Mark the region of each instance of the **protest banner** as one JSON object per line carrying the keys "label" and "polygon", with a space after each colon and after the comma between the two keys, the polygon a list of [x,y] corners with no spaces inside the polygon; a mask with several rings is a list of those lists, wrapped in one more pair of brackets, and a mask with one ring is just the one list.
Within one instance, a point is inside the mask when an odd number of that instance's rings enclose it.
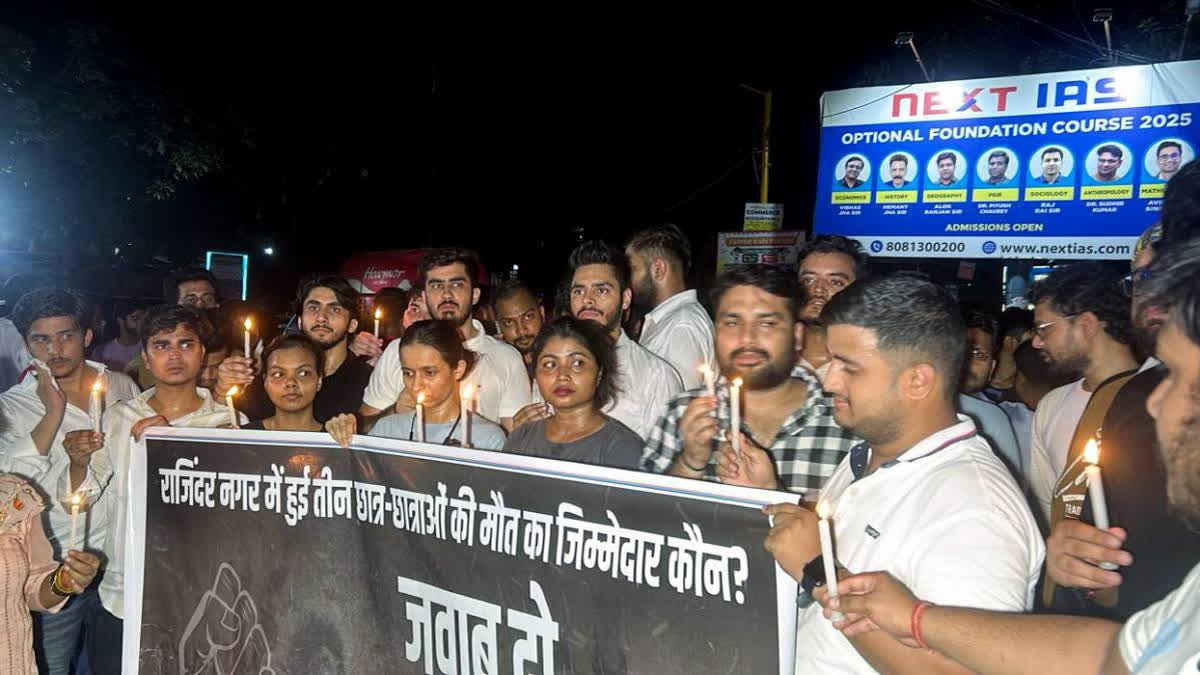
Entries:
{"label": "protest banner", "polygon": [[1158,218],[1166,183],[1178,168],[1195,157],[1200,137],[1200,60],[982,79],[861,88],[824,93],[822,100],[822,127],[813,232],[855,237],[875,256],[974,258],[1128,259],[1137,236]]}
{"label": "protest banner", "polygon": [[791,673],[794,656],[796,584],[761,546],[769,526],[760,506],[797,496],[538,458],[362,437],[347,451],[320,434],[157,428],[132,452],[125,610],[124,663],[126,673],[531,673],[580,672],[700,673]]}

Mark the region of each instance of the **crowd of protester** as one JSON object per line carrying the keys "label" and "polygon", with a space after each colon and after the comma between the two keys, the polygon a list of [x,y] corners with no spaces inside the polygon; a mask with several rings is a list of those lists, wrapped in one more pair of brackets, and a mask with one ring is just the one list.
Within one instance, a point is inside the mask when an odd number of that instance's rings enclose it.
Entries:
{"label": "crowd of protester", "polygon": [[[356,434],[527,455],[796,493],[802,503],[768,506],[772,526],[764,545],[803,589],[798,601],[797,672],[1174,672],[1200,652],[1200,540],[1191,529],[1200,517],[1200,211],[1200,166],[1192,162],[1168,183],[1161,220],[1140,239],[1128,275],[1104,263],[1084,261],[1057,267],[1029,290],[1030,310],[962,306],[946,288],[914,272],[872,276],[869,256],[852,239],[818,235],[807,244],[795,271],[760,264],[730,267],[707,284],[707,300],[690,287],[691,242],[671,224],[640,231],[622,249],[603,241],[582,242],[569,257],[569,276],[547,298],[517,279],[492,290],[479,287],[479,257],[464,247],[429,251],[412,290],[386,289],[371,299],[387,319],[377,330],[364,330],[364,298],[341,276],[318,275],[302,280],[280,335],[252,334],[242,323],[250,315],[261,332],[270,322],[245,302],[218,298],[216,280],[203,269],[182,269],[166,279],[162,303],[115,302],[112,339],[101,343],[95,304],[77,289],[23,287],[0,325],[0,586],[0,660],[17,673],[120,672],[129,456],[137,439],[156,426],[324,433],[348,448]],[[820,501],[833,508],[840,596],[828,595],[813,506]],[[1098,529],[1087,487],[1085,448],[1100,445],[1110,528]],[[72,507],[88,512],[83,533],[72,527]],[[94,395],[104,401],[97,425]]]}

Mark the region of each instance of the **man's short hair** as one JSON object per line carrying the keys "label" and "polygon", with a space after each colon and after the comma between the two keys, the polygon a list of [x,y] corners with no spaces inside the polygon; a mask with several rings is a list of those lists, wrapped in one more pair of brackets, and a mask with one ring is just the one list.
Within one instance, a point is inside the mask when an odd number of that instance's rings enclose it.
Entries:
{"label": "man's short hair", "polygon": [[804,243],[797,256],[798,266],[810,255],[817,253],[839,253],[848,256],[854,261],[856,279],[864,279],[870,275],[870,256],[859,241],[840,235],[832,235],[824,234],[816,236]]}
{"label": "man's short hair", "polygon": [[1034,384],[1047,390],[1053,389],[1067,384],[1076,379],[1076,375],[1059,371],[1048,367],[1041,351],[1033,347],[1032,340],[1026,340],[1017,347],[1013,354],[1015,366],[1022,376]]}
{"label": "man's short hair", "polygon": [[210,344],[213,329],[212,325],[205,314],[190,306],[174,304],[162,304],[149,308],[139,330],[139,339],[144,350],[147,346],[150,339],[159,334],[172,332],[181,324],[198,335],[202,345]]}
{"label": "man's short hair", "polygon": [[361,296],[344,277],[337,275],[313,275],[300,282],[294,302],[294,310],[296,314],[302,314],[304,304],[309,294],[316,288],[327,288],[335,295],[337,302],[345,308],[351,319],[357,319],[361,309]]}
{"label": "man's short hair", "polygon": [[947,290],[921,275],[902,273],[856,282],[832,297],[821,313],[822,322],[828,327],[838,324],[850,325],[875,331],[879,349],[894,352],[910,352],[914,357],[902,367],[918,362],[930,362],[942,377],[944,398],[952,401],[957,394],[965,353],[965,327],[957,302]]}
{"label": "man's short hair", "polygon": [[112,302],[112,309],[114,318],[118,319],[122,319],[138,311],[144,310],[150,303],[137,298],[114,298]]}
{"label": "man's short hair", "polygon": [[1045,149],[1041,154],[1041,158],[1044,160],[1046,155],[1052,153],[1056,153],[1060,155],[1060,158],[1064,157],[1065,155],[1063,150],[1057,147],[1052,146]]}
{"label": "man's short hair", "polygon": [[543,304],[541,300],[525,282],[519,279],[512,279],[504,282],[496,288],[492,301],[493,311],[497,311],[496,307],[499,303],[526,292],[539,305]]}
{"label": "man's short hair", "polygon": [[798,319],[802,306],[800,299],[801,293],[798,281],[795,275],[779,267],[762,264],[748,264],[729,267],[714,280],[710,293],[711,306],[714,313],[718,311],[721,300],[727,292],[738,286],[751,286],[786,300],[792,313],[792,320]]}
{"label": "man's short hair", "polygon": [[690,242],[686,235],[674,224],[667,223],[645,229],[635,234],[627,243],[627,247],[650,257],[663,257],[678,265],[685,275],[690,271],[692,260],[692,251]]}
{"label": "man's short hair", "polygon": [[947,151],[939,154],[936,158],[935,164],[940,164],[943,159],[950,159],[956,166],[957,162],[957,157],[954,152]]}
{"label": "man's short hair", "polygon": [[907,166],[908,162],[907,156],[902,154],[895,154],[889,158],[889,165],[894,162],[899,161],[903,163]]}
{"label": "man's short hair", "polygon": [[472,250],[455,247],[448,247],[430,251],[423,258],[420,265],[420,285],[422,289],[426,286],[429,270],[458,263],[463,265],[472,290],[477,287],[480,265],[478,254]]}
{"label": "man's short hair", "polygon": [[998,157],[1004,159],[1005,165],[1009,163],[1010,159],[1008,153],[1002,150],[996,150],[989,154],[988,159],[996,158]]}
{"label": "man's short hair", "polygon": [[1091,313],[1104,323],[1106,333],[1119,343],[1129,345],[1133,340],[1129,300],[1122,290],[1122,273],[1098,261],[1085,261],[1055,268],[1047,277],[1032,285],[1027,296],[1030,302],[1036,304],[1046,301],[1053,310],[1064,317],[1075,316],[1087,312]]}
{"label": "man's short hair", "polygon": [[209,270],[198,267],[188,267],[175,270],[168,275],[164,282],[163,293],[164,302],[177,303],[179,299],[179,286],[185,282],[206,281],[211,285],[215,293],[218,288],[217,280]]}
{"label": "man's short hair", "polygon": [[12,320],[21,336],[27,340],[32,325],[35,321],[46,318],[64,316],[71,318],[76,329],[84,330],[90,327],[92,308],[85,295],[77,291],[68,289],[40,288],[24,294],[13,309]]}
{"label": "man's short hair", "polygon": [[1013,307],[1009,307],[1002,312],[1000,319],[1000,330],[1003,338],[1012,338],[1020,340],[1034,328],[1034,315],[1030,310]]}
{"label": "man's short hair", "polygon": [[856,161],[860,163],[860,165],[865,166],[865,161],[862,157],[858,156],[851,156],[846,159],[843,166],[847,166],[852,161]]}
{"label": "man's short hair", "polygon": [[604,241],[596,240],[590,240],[582,243],[573,250],[569,257],[569,267],[572,274],[581,266],[593,264],[602,264],[611,266],[614,270],[621,292],[631,287],[631,274],[627,258],[622,251]]}
{"label": "man's short hair", "polygon": [[1141,290],[1146,304],[1162,308],[1170,314],[1169,320],[1175,322],[1190,341],[1200,346],[1200,235],[1195,235],[1157,254],[1151,266],[1151,272]]}
{"label": "man's short hair", "polygon": [[1182,154],[1183,150],[1182,145],[1176,141],[1167,140],[1162,142],[1157,146],[1156,153],[1156,157],[1160,154],[1166,149],[1170,147],[1174,147],[1178,149]]}
{"label": "man's short hair", "polygon": [[991,336],[992,352],[993,357],[997,354],[1002,343],[998,321],[994,315],[978,307],[964,307],[962,313],[965,329],[976,329],[987,333]]}
{"label": "man's short hair", "polygon": [[1101,146],[1097,150],[1097,156],[1106,153],[1114,155],[1117,158],[1123,158],[1123,151],[1119,146],[1112,144],[1106,144]]}

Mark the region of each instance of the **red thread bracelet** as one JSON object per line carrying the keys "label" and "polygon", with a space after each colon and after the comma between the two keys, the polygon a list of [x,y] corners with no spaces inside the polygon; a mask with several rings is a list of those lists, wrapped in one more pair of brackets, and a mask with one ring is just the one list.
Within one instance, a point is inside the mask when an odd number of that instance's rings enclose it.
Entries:
{"label": "red thread bracelet", "polygon": [[922,636],[920,628],[920,621],[925,609],[929,607],[931,603],[920,601],[914,608],[911,615],[911,621],[910,630],[914,640],[921,649],[929,649]]}

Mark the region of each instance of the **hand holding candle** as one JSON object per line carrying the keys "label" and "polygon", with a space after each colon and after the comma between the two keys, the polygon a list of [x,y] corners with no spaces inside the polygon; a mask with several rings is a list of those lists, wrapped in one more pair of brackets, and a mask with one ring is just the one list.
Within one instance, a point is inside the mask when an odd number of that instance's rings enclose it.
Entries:
{"label": "hand holding candle", "polygon": [[730,441],[734,451],[738,459],[739,467],[742,463],[741,434],[740,392],[743,385],[743,378],[737,377],[732,380],[729,392],[730,399],[731,421],[731,434]]}
{"label": "hand holding candle", "polygon": [[[79,491],[75,491],[71,496],[69,501],[71,508],[71,520],[70,537],[65,548],[76,546],[75,542],[78,528],[78,517],[83,502],[83,498]],[[84,546],[77,547],[82,550]]]}
{"label": "hand holding candle", "polygon": [[[1088,485],[1089,497],[1093,513],[1094,524],[1099,530],[1108,531],[1110,526],[1106,498],[1103,485],[1101,469],[1098,464],[1099,454],[1099,445],[1094,438],[1088,441],[1083,452],[1083,456],[1087,465],[1085,469]],[[1110,562],[1100,562],[1099,567],[1106,570],[1117,570],[1118,566]]]}
{"label": "hand holding candle", "polygon": [[251,318],[247,317],[244,321],[244,356],[247,360],[251,358],[251,333],[252,323]]}
{"label": "hand holding candle", "polygon": [[374,337],[379,339],[380,327],[380,320],[382,316],[382,312],[380,308],[376,308],[374,314]]}
{"label": "hand holding candle", "polygon": [[713,371],[706,362],[699,366],[699,371],[701,372],[708,397],[716,397],[715,379],[715,375]]}
{"label": "hand holding candle", "polygon": [[103,391],[102,382],[99,374],[92,385],[89,406],[89,416],[93,432],[98,433],[102,431],[101,426],[101,422],[103,407]]}
{"label": "hand holding candle", "polygon": [[424,408],[425,392],[418,392],[416,399],[416,408],[415,412],[416,416],[417,441],[423,443],[426,441],[425,434],[424,413],[423,408]]}
{"label": "hand holding candle", "polygon": [[[817,504],[818,522],[818,529],[828,597],[832,599],[838,597],[838,578],[836,574],[836,560],[833,548],[830,525],[828,519],[830,514],[828,503],[823,499]],[[834,611],[830,617],[832,621],[840,621],[845,618],[840,611]]]}
{"label": "hand holding candle", "polygon": [[236,386],[231,387],[226,394],[226,402],[230,411],[232,427],[236,429],[240,428],[239,416],[234,404],[234,398],[238,393],[238,387]]}

